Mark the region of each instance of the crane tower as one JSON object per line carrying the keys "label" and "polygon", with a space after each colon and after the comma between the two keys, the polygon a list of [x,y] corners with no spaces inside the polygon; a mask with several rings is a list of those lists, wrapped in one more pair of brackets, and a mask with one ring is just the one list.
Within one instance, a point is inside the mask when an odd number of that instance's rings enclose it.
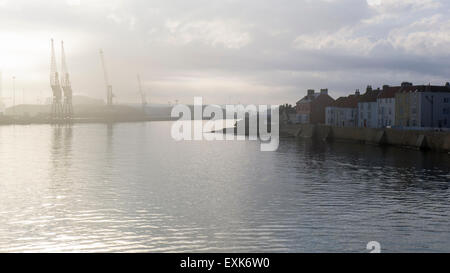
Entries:
{"label": "crane tower", "polygon": [[145,92],[142,89],[141,79],[139,74],[137,74],[137,77],[139,90],[141,97],[142,109],[144,113],[146,112],[147,100]]}
{"label": "crane tower", "polygon": [[52,107],[52,111],[51,115],[52,119],[61,119],[63,111],[62,110],[61,97],[62,99],[62,92],[58,74],[57,70],[55,54],[54,48],[53,39],[51,39],[51,61],[50,82],[53,94]]}
{"label": "crane tower", "polygon": [[106,87],[107,105],[110,106],[112,106],[113,102],[113,97],[112,86],[109,82],[108,76],[104,59],[104,57],[102,49],[100,49],[99,54],[100,52],[100,57],[103,70],[104,74],[104,78]]}
{"label": "crane tower", "polygon": [[64,92],[63,114],[63,117],[67,119],[71,119],[73,116],[73,110],[72,97],[73,93],[70,80],[69,74],[67,68],[65,56],[64,46],[64,42],[62,40],[61,42],[61,50],[62,74],[62,79],[61,77],[62,88]]}

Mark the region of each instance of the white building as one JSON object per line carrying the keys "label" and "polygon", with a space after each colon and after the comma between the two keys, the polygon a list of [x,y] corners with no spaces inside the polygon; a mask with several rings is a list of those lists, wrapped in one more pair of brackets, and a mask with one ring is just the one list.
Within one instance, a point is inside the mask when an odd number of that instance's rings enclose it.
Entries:
{"label": "white building", "polygon": [[396,94],[396,123],[399,127],[408,128],[450,128],[450,85],[448,84],[445,86],[433,86],[429,85],[415,86],[411,86],[410,90],[400,92]]}
{"label": "white building", "polygon": [[332,106],[326,107],[325,113],[326,115],[326,125],[337,127],[357,127],[358,123],[358,108],[359,90],[356,90],[355,95],[351,95],[347,97],[340,97],[334,102]]}
{"label": "white building", "polygon": [[369,86],[368,86],[365,94],[360,96],[358,103],[358,127],[365,128],[378,128],[378,106],[377,97],[381,91],[380,89],[374,90]]}
{"label": "white building", "polygon": [[395,94],[401,90],[402,86],[392,87],[385,85],[379,95],[377,99],[378,109],[378,128],[392,127],[396,126],[395,125]]}
{"label": "white building", "polygon": [[421,113],[420,114],[421,118],[420,123],[421,127],[427,127],[442,128],[440,127],[450,128],[450,89],[446,92],[425,92],[421,93],[420,100],[420,109]]}

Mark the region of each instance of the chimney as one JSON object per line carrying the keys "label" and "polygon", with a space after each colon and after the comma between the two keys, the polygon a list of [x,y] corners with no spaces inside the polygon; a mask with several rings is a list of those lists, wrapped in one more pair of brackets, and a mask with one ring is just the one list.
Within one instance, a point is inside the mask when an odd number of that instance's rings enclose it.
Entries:
{"label": "chimney", "polygon": [[321,89],[320,92],[321,96],[323,94],[327,95],[328,93],[328,89]]}
{"label": "chimney", "polygon": [[368,85],[366,89],[366,92],[371,92],[372,90],[372,86],[370,85]]}
{"label": "chimney", "polygon": [[356,89],[355,94],[357,96],[361,95],[360,94],[360,90],[358,89]]}
{"label": "chimney", "polygon": [[307,92],[307,96],[310,98],[314,96],[315,90],[313,89],[308,89]]}
{"label": "chimney", "polygon": [[388,85],[383,85],[383,91],[385,91],[391,86]]}
{"label": "chimney", "polygon": [[413,83],[407,82],[402,82],[401,85],[401,87],[404,87],[413,86]]}

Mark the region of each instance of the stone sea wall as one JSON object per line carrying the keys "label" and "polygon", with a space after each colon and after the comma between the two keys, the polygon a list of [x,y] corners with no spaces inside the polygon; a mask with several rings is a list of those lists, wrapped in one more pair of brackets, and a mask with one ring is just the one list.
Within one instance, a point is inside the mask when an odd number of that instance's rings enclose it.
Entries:
{"label": "stone sea wall", "polygon": [[345,141],[376,145],[390,145],[418,149],[427,149],[445,152],[450,152],[450,132],[425,131],[411,130],[388,129],[358,128],[341,128],[322,125],[300,124],[286,124],[282,123],[280,126],[280,132],[281,136],[288,137],[313,138],[326,141]]}

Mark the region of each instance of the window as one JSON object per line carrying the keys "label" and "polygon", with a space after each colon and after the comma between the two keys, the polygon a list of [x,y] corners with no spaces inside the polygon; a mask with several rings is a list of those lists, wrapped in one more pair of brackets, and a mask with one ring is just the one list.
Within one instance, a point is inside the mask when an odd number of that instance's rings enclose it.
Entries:
{"label": "window", "polygon": [[444,98],[444,103],[449,103],[450,102],[450,98]]}

